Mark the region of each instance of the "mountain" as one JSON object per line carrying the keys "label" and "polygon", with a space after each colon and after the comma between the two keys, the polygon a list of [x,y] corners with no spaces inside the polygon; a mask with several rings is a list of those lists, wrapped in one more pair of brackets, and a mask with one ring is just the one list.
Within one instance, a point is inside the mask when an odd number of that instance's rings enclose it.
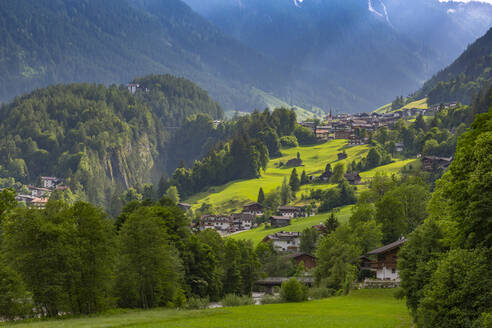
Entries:
{"label": "mountain", "polygon": [[[329,0],[273,0],[269,1],[257,0],[242,1],[238,0],[214,0],[210,1],[184,0],[193,8],[227,33],[260,52],[293,67],[297,70],[291,82],[308,81],[312,89],[311,101],[340,110],[365,110],[368,106],[381,105],[393,99],[395,95],[406,94],[420,87],[425,80],[450,63],[464,50],[466,46],[484,33],[492,24],[492,6],[482,3],[471,3],[441,2],[437,0]],[[354,97],[344,103],[332,96],[333,86]],[[327,94],[324,100],[315,97],[320,94]],[[295,99],[302,106],[304,99]]]}
{"label": "mountain", "polygon": [[254,87],[270,93],[287,78],[287,70],[223,33],[179,0],[83,0],[4,0],[0,4],[0,100],[6,101],[24,92],[51,84],[72,82],[127,83],[134,77],[150,74],[171,73],[191,79],[206,89],[217,100],[228,109],[251,110],[256,107],[263,107],[265,103],[250,93]]}
{"label": "mountain", "polygon": [[492,28],[486,34],[468,47],[459,58],[455,60],[452,64],[437,74],[424,84],[424,85],[415,95],[416,98],[428,97],[429,104],[435,104],[458,101],[465,104],[470,104],[475,96],[484,88],[492,82]]}
{"label": "mountain", "polygon": [[163,76],[151,76],[138,80],[148,91],[140,90],[133,96],[125,87],[84,84],[59,85],[37,90],[27,95],[17,98],[9,104],[0,107],[0,178],[13,178],[26,184],[36,183],[40,176],[56,176],[63,179],[78,195],[85,195],[88,201],[107,206],[112,195],[128,188],[152,182],[156,183],[167,168],[170,133],[169,125],[182,125],[187,115],[203,113],[218,119],[223,115],[222,107],[208,97],[207,93],[189,81],[167,75]]}

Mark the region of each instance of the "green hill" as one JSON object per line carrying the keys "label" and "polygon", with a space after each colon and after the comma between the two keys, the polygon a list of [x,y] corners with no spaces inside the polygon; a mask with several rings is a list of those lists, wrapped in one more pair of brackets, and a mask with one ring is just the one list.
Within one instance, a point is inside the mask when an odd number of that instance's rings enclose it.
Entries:
{"label": "green hill", "polygon": [[11,177],[24,183],[37,183],[39,176],[55,176],[61,178],[81,197],[101,205],[108,205],[113,194],[127,188],[157,181],[166,168],[166,152],[169,135],[168,125],[180,125],[189,114],[204,113],[216,118],[222,117],[223,113],[221,107],[209,98],[205,92],[189,81],[167,75],[144,78],[137,80],[148,88],[149,92],[139,92],[134,96],[129,93],[126,87],[110,87],[88,84],[59,85],[37,90],[32,93],[16,99],[11,103],[0,107],[0,177]]}
{"label": "green hill", "polygon": [[[359,160],[366,156],[368,151],[368,146],[364,145],[349,147],[346,140],[336,140],[313,146],[292,148],[282,150],[282,157],[270,160],[266,170],[259,179],[255,179],[235,181],[229,183],[218,187],[212,187],[205,192],[197,194],[186,200],[188,202],[192,204],[195,209],[200,207],[202,203],[212,204],[219,211],[236,211],[241,209],[243,205],[250,201],[257,201],[258,191],[261,186],[266,194],[280,186],[285,177],[289,178],[292,168],[288,168],[284,167],[278,168],[280,162],[286,163],[290,159],[296,157],[297,152],[299,152],[303,161],[303,166],[297,168],[299,175],[304,169],[308,175],[321,175],[328,163],[335,164],[340,162],[347,164],[355,160]],[[395,162],[386,166],[381,166],[380,170],[390,173],[395,173],[413,160],[395,160]],[[301,188],[299,195],[312,189],[325,189],[334,187],[336,185],[326,184],[317,184],[315,185],[306,185]],[[373,170],[361,173],[362,177],[368,179],[373,176],[378,169]],[[349,158],[338,162],[337,154],[343,151],[345,150]],[[365,188],[362,185],[360,189]]]}

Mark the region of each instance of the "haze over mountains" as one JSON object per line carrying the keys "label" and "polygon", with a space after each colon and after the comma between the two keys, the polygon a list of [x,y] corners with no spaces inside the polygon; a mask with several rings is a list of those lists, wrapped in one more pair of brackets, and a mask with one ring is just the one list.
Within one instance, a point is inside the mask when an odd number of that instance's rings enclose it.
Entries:
{"label": "haze over mountains", "polygon": [[402,1],[398,0],[307,0],[294,2],[290,0],[185,0],[194,10],[180,0],[55,0],[4,0],[0,4],[0,99],[6,101],[24,92],[53,83],[79,82],[126,83],[136,77],[152,73],[170,73],[191,79],[205,89],[228,110],[248,111],[268,106],[274,98],[309,109],[314,106],[339,111],[365,111],[390,101],[397,95],[406,95],[418,89],[426,79],[453,61],[471,43],[492,25],[492,6],[481,3],[442,3],[437,0]]}

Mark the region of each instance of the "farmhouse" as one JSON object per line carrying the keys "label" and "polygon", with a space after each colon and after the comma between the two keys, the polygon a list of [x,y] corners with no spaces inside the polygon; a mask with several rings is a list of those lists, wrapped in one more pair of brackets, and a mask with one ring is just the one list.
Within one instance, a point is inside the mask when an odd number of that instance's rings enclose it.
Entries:
{"label": "farmhouse", "polygon": [[353,131],[351,130],[341,130],[339,131],[335,131],[335,139],[350,139],[353,135]]}
{"label": "farmhouse", "polygon": [[312,255],[305,253],[296,253],[288,255],[288,257],[294,260],[296,264],[296,266],[303,262],[305,269],[310,270],[316,267],[316,257]]}
{"label": "farmhouse", "polygon": [[290,225],[291,218],[290,217],[282,216],[274,216],[270,217],[270,223],[272,228],[277,228],[284,227]]}
{"label": "farmhouse", "polygon": [[50,191],[49,189],[45,188],[40,188],[33,186],[29,185],[27,187],[30,192],[32,196],[37,197],[43,197],[47,195]]}
{"label": "farmhouse", "polygon": [[277,211],[278,211],[281,216],[285,217],[296,218],[303,217],[307,217],[308,215],[307,210],[305,206],[280,206]]}
{"label": "farmhouse", "polygon": [[261,204],[257,203],[251,203],[246,205],[245,206],[244,204],[242,213],[246,214],[250,214],[256,216],[262,216],[264,212],[263,211],[263,207]]}
{"label": "farmhouse", "polygon": [[45,209],[46,207],[47,202],[48,204],[48,199],[46,198],[36,198],[31,201],[30,206],[36,209]]}
{"label": "farmhouse", "polygon": [[358,174],[360,173],[348,173],[344,175],[345,179],[352,185],[360,185],[362,182],[362,177]]}
{"label": "farmhouse", "polygon": [[[376,278],[382,280],[399,280],[397,265],[398,259],[398,253],[401,247],[407,240],[403,238],[400,240],[369,252],[362,258],[363,268],[368,269],[376,272]],[[369,260],[369,259],[375,257],[375,260]]]}
{"label": "farmhouse", "polygon": [[451,163],[453,159],[452,157],[445,157],[429,156],[426,156],[422,157],[423,170],[426,171],[431,171],[443,169],[447,169]]}
{"label": "farmhouse", "polygon": [[49,189],[53,189],[58,185],[61,183],[61,179],[54,177],[41,177],[41,181],[44,188]]}
{"label": "farmhouse", "polygon": [[301,159],[297,158],[292,158],[294,159],[290,159],[286,164],[287,167],[296,167],[301,166],[303,165],[303,161]]}
{"label": "farmhouse", "polygon": [[236,214],[232,214],[232,218],[234,230],[236,231],[249,230],[252,228],[256,218],[255,215],[251,214],[243,213],[234,213]]}
{"label": "farmhouse", "polygon": [[282,231],[266,236],[263,240],[263,242],[272,242],[273,248],[276,250],[286,252],[297,252],[300,245],[300,240],[301,232],[288,232]]}
{"label": "farmhouse", "polygon": [[199,227],[201,231],[208,229],[215,230],[219,232],[228,232],[232,229],[233,225],[232,218],[228,216],[222,215],[205,215],[200,218],[200,222]]}

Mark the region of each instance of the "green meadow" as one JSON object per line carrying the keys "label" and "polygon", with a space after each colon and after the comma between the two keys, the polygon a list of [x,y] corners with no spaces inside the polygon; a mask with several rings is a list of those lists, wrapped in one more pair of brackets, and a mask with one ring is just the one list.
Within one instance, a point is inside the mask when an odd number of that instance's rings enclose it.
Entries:
{"label": "green meadow", "polygon": [[381,290],[367,289],[353,291],[350,295],[330,298],[322,300],[299,303],[276,304],[268,305],[188,311],[170,310],[166,309],[143,311],[132,311],[84,318],[49,321],[36,321],[27,323],[5,324],[6,327],[29,328],[113,328],[121,327],[132,328],[257,328],[336,328],[340,327],[347,328],[411,328],[411,320],[404,301],[396,300],[393,296],[394,290]]}
{"label": "green meadow", "polygon": [[401,108],[394,110],[393,111],[391,107],[392,105],[391,103],[383,106],[373,111],[380,114],[395,112],[400,110],[413,109],[411,108],[424,109],[428,109],[427,98],[424,98],[407,104]]}

